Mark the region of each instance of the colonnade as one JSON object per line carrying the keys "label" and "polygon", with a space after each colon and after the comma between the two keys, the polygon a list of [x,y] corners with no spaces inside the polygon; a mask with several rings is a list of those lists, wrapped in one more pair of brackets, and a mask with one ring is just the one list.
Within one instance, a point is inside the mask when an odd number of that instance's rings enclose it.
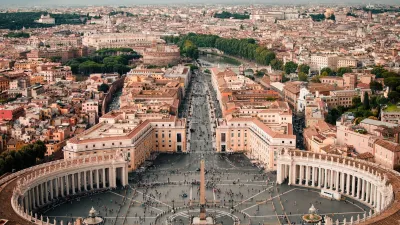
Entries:
{"label": "colonnade", "polygon": [[277,164],[277,183],[280,184],[287,181],[289,185],[296,185],[325,190],[338,193],[347,196],[364,203],[375,209],[376,212],[380,212],[390,204],[393,198],[393,192],[391,184],[389,184],[387,178],[383,172],[375,168],[375,171],[369,164],[363,164],[359,161],[352,159],[338,156],[334,156],[296,151],[292,151],[278,156]]}
{"label": "colonnade", "polygon": [[37,224],[43,224],[54,225],[58,222],[50,223],[48,217],[46,223],[42,216],[38,217],[34,211],[39,208],[52,203],[54,200],[72,195],[76,195],[93,191],[117,187],[117,180],[120,180],[122,186],[128,185],[128,164],[125,160],[125,156],[117,150],[116,154],[93,156],[88,156],[43,164],[38,167],[35,171],[29,170],[21,175],[13,192],[11,199],[11,204],[15,212],[22,217]]}
{"label": "colonnade", "polygon": [[[27,209],[32,210],[39,208],[51,202],[54,198],[64,197],[98,189],[113,188],[117,187],[116,180],[116,170],[109,167],[107,168],[91,169],[79,171],[75,171],[71,173],[65,174],[47,179],[41,183],[35,184],[28,189],[22,197],[21,200],[22,205]],[[121,183],[128,183],[121,180]],[[126,177],[123,175],[122,179]]]}

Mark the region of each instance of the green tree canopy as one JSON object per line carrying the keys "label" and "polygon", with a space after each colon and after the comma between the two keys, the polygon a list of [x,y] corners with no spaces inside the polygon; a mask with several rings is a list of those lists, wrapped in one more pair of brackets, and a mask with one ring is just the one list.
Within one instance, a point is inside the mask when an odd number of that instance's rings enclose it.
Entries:
{"label": "green tree canopy", "polygon": [[298,71],[303,73],[308,74],[309,72],[310,67],[306,64],[301,64],[300,66],[299,64]]}
{"label": "green tree canopy", "polygon": [[307,74],[303,72],[299,72],[298,75],[300,81],[307,81],[308,79],[308,78]]}
{"label": "green tree canopy", "polygon": [[347,73],[351,73],[353,72],[351,68],[347,67],[340,67],[337,71],[337,76],[343,76],[343,74]]}
{"label": "green tree canopy", "polygon": [[98,91],[103,91],[101,92],[107,93],[110,87],[108,87],[110,86],[104,83],[103,83],[98,87]]}
{"label": "green tree canopy", "polygon": [[286,63],[284,67],[285,71],[286,74],[295,73],[298,66],[299,65],[293,62],[294,61],[290,61]]}

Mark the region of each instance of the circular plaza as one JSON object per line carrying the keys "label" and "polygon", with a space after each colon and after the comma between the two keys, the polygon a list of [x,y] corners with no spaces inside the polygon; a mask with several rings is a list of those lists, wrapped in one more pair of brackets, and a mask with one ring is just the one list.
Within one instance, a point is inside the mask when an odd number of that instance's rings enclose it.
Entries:
{"label": "circular plaza", "polygon": [[208,153],[194,153],[190,154],[170,155],[159,155],[153,164],[143,171],[129,174],[129,185],[125,188],[120,187],[99,193],[71,198],[59,205],[51,205],[38,211],[38,213],[50,218],[50,221],[56,220],[65,223],[72,222],[81,217],[85,218],[92,206],[97,210],[99,216],[103,217],[106,224],[165,224],[167,220],[173,224],[190,224],[190,219],[199,214],[199,160],[204,157],[206,164],[206,199],[207,203],[206,212],[214,218],[217,224],[234,224],[235,220],[239,220],[241,224],[301,224],[303,215],[307,213],[312,203],[321,215],[327,215],[335,220],[337,219],[341,221],[346,217],[349,222],[353,218],[361,217],[371,209],[365,205],[350,199],[339,201],[321,197],[319,190],[290,186],[286,184],[276,185],[276,176],[273,172],[267,173],[252,165],[244,155],[224,155]]}

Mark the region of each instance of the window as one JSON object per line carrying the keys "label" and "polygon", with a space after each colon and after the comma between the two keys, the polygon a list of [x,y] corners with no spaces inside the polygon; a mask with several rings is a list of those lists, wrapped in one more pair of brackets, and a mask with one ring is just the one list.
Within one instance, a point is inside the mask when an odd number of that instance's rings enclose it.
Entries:
{"label": "window", "polygon": [[165,136],[166,135],[162,134],[162,138],[165,138]]}
{"label": "window", "polygon": [[170,134],[169,132],[168,137],[171,138],[171,133]]}
{"label": "window", "polygon": [[284,143],[284,141],[281,142]]}
{"label": "window", "polygon": [[238,137],[240,137],[240,130],[238,133]]}
{"label": "window", "polygon": [[156,132],[155,137],[156,138],[158,138],[158,134]]}
{"label": "window", "polygon": [[231,137],[234,137],[234,133],[231,133]]}
{"label": "window", "polygon": [[182,142],[182,138],[180,133],[177,133],[177,140],[178,144],[180,142]]}

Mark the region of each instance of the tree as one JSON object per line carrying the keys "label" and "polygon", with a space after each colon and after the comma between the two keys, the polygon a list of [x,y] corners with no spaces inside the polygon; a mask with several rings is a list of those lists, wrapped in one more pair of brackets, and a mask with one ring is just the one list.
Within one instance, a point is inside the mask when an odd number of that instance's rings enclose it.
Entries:
{"label": "tree", "polygon": [[320,76],[320,77],[324,77],[329,76],[328,72],[327,71],[323,71]]}
{"label": "tree", "polygon": [[392,91],[390,92],[389,92],[388,96],[388,100],[393,103],[397,103],[400,99],[400,94],[396,91]]}
{"label": "tree", "polygon": [[302,81],[307,81],[308,77],[307,74],[306,74],[303,72],[299,72],[298,75],[299,80]]}
{"label": "tree", "polygon": [[375,66],[371,71],[371,73],[376,75],[376,78],[381,78],[383,77],[383,73],[387,72],[388,71],[381,66]]}
{"label": "tree", "polygon": [[285,73],[288,74],[295,73],[298,66],[299,65],[293,62],[294,61],[290,61],[286,63],[284,67]]}
{"label": "tree", "polygon": [[364,92],[364,97],[363,97],[364,99],[363,104],[363,108],[366,110],[370,109],[369,97],[368,92]]}
{"label": "tree", "polygon": [[327,67],[326,67],[322,69],[321,68],[321,73],[322,75],[325,71],[327,74],[327,76],[333,76],[334,74],[333,70],[331,68]]}
{"label": "tree", "polygon": [[62,57],[60,56],[52,56],[51,58],[50,56],[50,61],[53,62],[61,62]]}
{"label": "tree", "polygon": [[381,83],[376,81],[372,81],[371,83],[370,81],[370,89],[374,92],[378,91],[382,91],[383,89],[383,87]]}
{"label": "tree", "polygon": [[361,103],[361,98],[357,96],[358,97],[353,97],[352,101],[353,107],[358,107]]}
{"label": "tree", "polygon": [[308,74],[309,72],[310,67],[306,64],[301,64],[300,66],[299,64],[298,71],[303,73]]}
{"label": "tree", "polygon": [[384,78],[384,84],[390,88],[390,90],[395,90],[396,88],[396,87],[400,86],[400,77],[386,77],[388,78]]}
{"label": "tree", "polygon": [[311,82],[316,83],[321,83],[320,78],[319,80],[320,76],[314,76],[313,78],[312,76]]}
{"label": "tree", "polygon": [[270,64],[272,69],[277,70],[283,70],[283,61],[282,61],[278,59],[273,59]]}
{"label": "tree", "polygon": [[335,125],[337,120],[341,115],[341,111],[340,113],[339,110],[335,108],[334,108],[330,110],[329,110],[327,115],[325,119],[325,123],[326,122],[330,124]]}
{"label": "tree", "polygon": [[347,67],[340,67],[337,71],[337,76],[343,76],[343,74],[347,73],[351,73],[353,72],[351,68]]}
{"label": "tree", "polygon": [[98,91],[103,91],[101,92],[107,93],[108,92],[110,87],[108,87],[110,86],[104,83],[103,83],[98,87]]}

